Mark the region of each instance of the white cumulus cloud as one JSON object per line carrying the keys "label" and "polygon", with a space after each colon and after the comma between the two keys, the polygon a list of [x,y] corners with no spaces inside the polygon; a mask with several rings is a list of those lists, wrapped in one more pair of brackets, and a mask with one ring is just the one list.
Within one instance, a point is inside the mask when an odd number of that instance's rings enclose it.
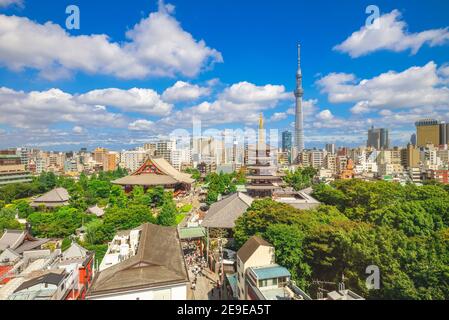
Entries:
{"label": "white cumulus cloud", "polygon": [[286,114],[288,113],[282,112],[277,112],[275,113],[271,116],[270,121],[273,122],[280,121],[286,119],[288,115]]}
{"label": "white cumulus cloud", "polygon": [[[151,115],[165,115],[171,110],[171,106],[160,100],[157,93],[149,89],[137,89],[125,90],[113,89],[94,90],[81,95],[74,95],[55,88],[44,91],[18,91],[0,86],[0,123],[19,128],[40,128],[55,124],[70,123],[83,128],[88,125],[99,127],[127,127],[127,122],[125,114],[108,110],[112,106],[127,112],[134,112]],[[79,130],[75,128],[74,132]]]}
{"label": "white cumulus cloud", "polygon": [[441,85],[441,80],[438,76],[437,69],[437,65],[432,61],[421,67],[415,66],[401,72],[390,71],[379,75],[370,79],[358,80],[354,74],[336,73],[332,73],[318,80],[317,83],[321,88],[321,92],[327,94],[330,102],[335,103],[355,103],[352,109],[352,113],[363,113],[375,110],[394,109],[405,109],[429,107],[436,108],[449,108],[449,88]]}
{"label": "white cumulus cloud", "polygon": [[152,115],[161,116],[167,115],[172,109],[172,105],[162,101],[160,95],[155,91],[151,89],[147,89],[133,88],[129,90],[125,90],[114,88],[107,88],[109,89],[94,90],[80,96],[76,99],[82,103],[94,105],[104,105],[112,107],[116,107],[126,112],[135,112]]}
{"label": "white cumulus cloud", "polygon": [[106,34],[99,34],[72,36],[61,27],[53,22],[41,24],[24,17],[0,15],[0,66],[19,71],[28,68],[39,70],[42,76],[51,79],[69,76],[72,72],[81,71],[90,74],[104,74],[126,79],[151,77],[172,77],[178,74],[190,77],[195,76],[205,68],[223,60],[220,52],[207,46],[203,40],[198,41],[189,33],[182,29],[181,25],[171,14],[172,10],[166,9],[171,7],[161,3],[159,11],[150,14],[147,18],[143,19],[126,33],[127,42],[112,42]]}
{"label": "white cumulus cloud", "polygon": [[154,131],[155,129],[154,122],[147,120],[143,119],[139,119],[129,124],[128,129],[132,131]]}
{"label": "white cumulus cloud", "polygon": [[321,120],[325,121],[332,120],[334,117],[331,111],[327,109],[322,111],[317,115],[317,117],[320,121]]}
{"label": "white cumulus cloud", "polygon": [[266,85],[260,86],[247,82],[241,82],[232,85],[224,89],[222,93],[218,94],[217,98],[212,101],[206,101],[192,107],[188,107],[174,112],[157,122],[160,125],[165,127],[182,126],[191,126],[193,119],[201,120],[205,126],[233,123],[253,124],[257,123],[261,112],[274,108],[282,101],[293,97],[292,94],[285,91],[285,87],[280,85]]}
{"label": "white cumulus cloud", "polygon": [[393,10],[392,12],[382,15],[378,19],[379,29],[372,26],[364,26],[354,33],[342,43],[334,47],[334,49],[348,54],[354,58],[360,57],[379,50],[388,50],[398,52],[409,50],[415,55],[423,45],[427,44],[432,47],[449,43],[449,27],[437,29],[433,29],[415,33],[408,32],[406,23],[402,20],[401,13],[397,10]]}
{"label": "white cumulus cloud", "polygon": [[84,128],[80,126],[75,126],[74,128],[73,126],[72,132],[76,134],[80,134],[84,133]]}
{"label": "white cumulus cloud", "polygon": [[281,85],[273,85],[269,84],[264,86],[258,86],[254,84],[244,81],[244,82],[237,83],[226,89],[221,96],[222,99],[232,102],[237,103],[251,103],[274,104],[283,99],[291,98],[291,94],[286,92],[285,91],[285,87]]}
{"label": "white cumulus cloud", "polygon": [[172,103],[186,101],[192,101],[196,100],[201,97],[209,95],[211,91],[211,89],[207,87],[202,87],[195,85],[182,81],[177,81],[173,86],[165,90],[162,96],[163,100]]}

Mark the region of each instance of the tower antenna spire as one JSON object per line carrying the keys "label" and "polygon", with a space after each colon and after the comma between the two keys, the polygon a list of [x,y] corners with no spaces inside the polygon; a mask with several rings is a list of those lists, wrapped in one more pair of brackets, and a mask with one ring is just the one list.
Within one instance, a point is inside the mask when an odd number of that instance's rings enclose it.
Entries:
{"label": "tower antenna spire", "polygon": [[304,92],[302,86],[302,82],[301,59],[301,46],[298,42],[298,67],[296,77],[296,88],[294,93],[296,102],[296,108],[295,112],[296,116],[295,123],[295,146],[298,153],[302,152],[304,149],[304,135],[303,112],[302,99]]}

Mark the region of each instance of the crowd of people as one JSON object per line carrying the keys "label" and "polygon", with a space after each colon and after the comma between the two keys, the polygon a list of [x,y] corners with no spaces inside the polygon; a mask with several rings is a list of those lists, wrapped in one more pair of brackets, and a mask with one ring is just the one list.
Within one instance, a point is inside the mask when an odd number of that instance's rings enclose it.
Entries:
{"label": "crowd of people", "polygon": [[207,263],[205,257],[201,253],[201,251],[195,243],[189,243],[184,245],[184,254],[188,269],[193,275],[193,279],[191,285],[193,291],[194,289],[195,291],[198,277],[203,276],[203,270],[207,268]]}

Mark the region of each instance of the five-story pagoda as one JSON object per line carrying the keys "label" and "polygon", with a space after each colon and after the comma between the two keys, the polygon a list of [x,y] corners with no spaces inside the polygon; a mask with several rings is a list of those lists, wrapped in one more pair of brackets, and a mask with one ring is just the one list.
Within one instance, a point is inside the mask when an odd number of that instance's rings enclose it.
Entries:
{"label": "five-story pagoda", "polygon": [[281,190],[284,184],[281,176],[276,175],[277,167],[272,166],[271,155],[272,147],[266,144],[265,139],[265,132],[263,126],[264,123],[262,114],[261,113],[259,124],[259,131],[256,146],[250,147],[248,151],[254,157],[248,157],[249,164],[247,168],[248,176],[247,174],[248,185],[246,186],[247,192],[252,198],[260,198],[271,197],[276,190]]}

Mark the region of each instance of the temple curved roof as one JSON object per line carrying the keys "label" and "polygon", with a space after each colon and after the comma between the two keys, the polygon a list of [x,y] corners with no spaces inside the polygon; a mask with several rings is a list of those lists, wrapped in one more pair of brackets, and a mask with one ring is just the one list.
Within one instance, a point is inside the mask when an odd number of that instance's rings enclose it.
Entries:
{"label": "temple curved roof", "polygon": [[113,184],[122,185],[128,185],[135,186],[133,185],[147,186],[174,185],[182,183],[185,184],[192,184],[195,180],[188,174],[182,173],[177,170],[168,162],[162,158],[148,158],[139,169],[132,174],[123,178],[118,179],[112,182]]}

